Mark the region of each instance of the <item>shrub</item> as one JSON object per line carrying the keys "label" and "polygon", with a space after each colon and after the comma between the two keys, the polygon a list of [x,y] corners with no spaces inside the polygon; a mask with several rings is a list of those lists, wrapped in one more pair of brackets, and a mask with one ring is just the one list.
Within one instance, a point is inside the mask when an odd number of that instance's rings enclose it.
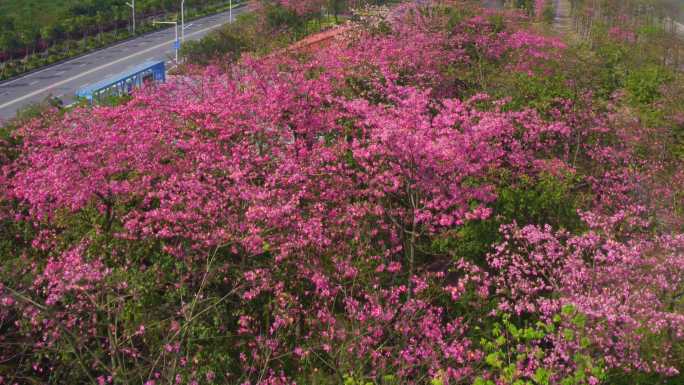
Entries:
{"label": "shrub", "polygon": [[629,73],[625,80],[625,87],[629,93],[630,98],[634,103],[643,104],[650,104],[657,100],[660,96],[660,89],[666,81],[672,78],[670,74],[664,68],[657,66],[647,66],[633,71]]}

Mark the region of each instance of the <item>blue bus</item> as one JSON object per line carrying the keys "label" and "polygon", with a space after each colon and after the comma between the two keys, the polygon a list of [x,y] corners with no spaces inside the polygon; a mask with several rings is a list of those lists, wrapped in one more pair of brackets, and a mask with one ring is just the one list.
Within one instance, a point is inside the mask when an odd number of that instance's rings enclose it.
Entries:
{"label": "blue bus", "polygon": [[91,103],[96,102],[100,102],[112,96],[123,96],[131,93],[134,88],[138,88],[147,83],[160,83],[165,81],[165,66],[164,61],[148,61],[127,70],[121,73],[93,84],[88,85],[78,90],[76,94],[77,98],[82,98],[86,99]]}

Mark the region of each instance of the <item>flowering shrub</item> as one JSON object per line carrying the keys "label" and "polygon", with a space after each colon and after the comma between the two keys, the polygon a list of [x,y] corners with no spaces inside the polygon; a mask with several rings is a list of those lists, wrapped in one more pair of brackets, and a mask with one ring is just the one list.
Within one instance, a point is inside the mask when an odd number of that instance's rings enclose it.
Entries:
{"label": "flowering shrub", "polygon": [[[638,235],[628,242],[621,242],[612,227],[630,223],[630,218],[609,218],[611,229],[587,217],[591,230],[585,234],[574,236],[561,232],[556,234],[548,227],[527,226],[521,229],[514,226],[504,227],[505,241],[496,247],[496,252],[489,256],[489,263],[498,273],[495,279],[497,292],[502,298],[498,307],[502,311],[518,314],[538,314],[544,319],[551,320],[566,304],[575,307],[586,316],[586,324],[581,325],[591,342],[599,346],[607,367],[622,366],[629,370],[660,371],[667,373],[678,373],[678,368],[669,365],[671,343],[680,342],[683,335],[684,317],[676,311],[682,290],[682,269],[684,261],[683,236],[643,240]],[[657,353],[647,359],[641,356],[641,347],[645,339],[669,336],[674,339],[662,344]],[[559,351],[556,358],[572,357],[572,353]]]}
{"label": "flowering shrub", "polygon": [[644,186],[652,181],[652,160],[636,151],[649,143],[614,118],[611,107],[593,106],[591,90],[542,94],[539,88],[527,90],[531,98],[506,93],[496,80],[502,72],[518,79],[553,78],[557,86],[571,88],[559,63],[568,53],[562,41],[532,32],[522,14],[475,11],[446,3],[437,5],[402,4],[363,20],[322,49],[261,57],[245,55],[232,66],[195,69],[154,88],[144,88],[121,105],[81,108],[32,120],[16,130],[2,162],[0,207],[11,234],[0,239],[13,253],[2,257],[0,311],[0,382],[82,383],[259,384],[433,384],[482,383],[596,384],[626,370],[672,379],[681,367],[682,236],[657,232]]}

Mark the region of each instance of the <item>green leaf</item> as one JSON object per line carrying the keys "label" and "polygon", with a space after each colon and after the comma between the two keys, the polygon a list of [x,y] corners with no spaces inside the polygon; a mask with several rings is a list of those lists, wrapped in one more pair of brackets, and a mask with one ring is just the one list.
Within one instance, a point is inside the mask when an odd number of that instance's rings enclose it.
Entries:
{"label": "green leaf", "polygon": [[499,347],[504,346],[506,342],[506,338],[503,336],[499,336],[495,341],[496,346]]}
{"label": "green leaf", "polygon": [[509,323],[506,325],[508,330],[515,339],[519,338],[520,334],[520,332],[518,328],[513,324],[511,323]]}
{"label": "green leaf", "polygon": [[580,341],[580,346],[583,348],[588,348],[590,344],[590,340],[586,337],[582,337]]}
{"label": "green leaf", "polygon": [[495,385],[495,383],[494,382],[490,380],[486,380],[481,377],[477,377],[473,383],[473,385]]}
{"label": "green leaf", "polygon": [[551,372],[544,368],[538,368],[535,372],[533,376],[533,379],[537,385],[548,385],[550,380],[551,374]]}
{"label": "green leaf", "polygon": [[503,363],[501,359],[500,360],[501,353],[499,352],[493,352],[495,353],[491,353],[486,356],[485,361],[488,365],[493,367],[496,368],[501,368]]}
{"label": "green leaf", "polygon": [[586,317],[584,314],[578,313],[573,317],[572,322],[575,326],[582,328],[585,326],[586,322]]}
{"label": "green leaf", "polygon": [[563,331],[563,335],[566,340],[569,341],[574,339],[574,331],[571,329],[564,329]]}
{"label": "green leaf", "polygon": [[570,304],[567,304],[563,306],[561,311],[563,315],[570,317],[575,311],[575,307],[574,306]]}
{"label": "green leaf", "polygon": [[497,337],[501,335],[501,329],[499,324],[497,323],[498,324],[494,324],[492,331],[492,335],[495,337]]}
{"label": "green leaf", "polygon": [[503,368],[502,372],[505,379],[509,381],[513,381],[513,377],[514,378],[517,371],[517,365],[513,363]]}

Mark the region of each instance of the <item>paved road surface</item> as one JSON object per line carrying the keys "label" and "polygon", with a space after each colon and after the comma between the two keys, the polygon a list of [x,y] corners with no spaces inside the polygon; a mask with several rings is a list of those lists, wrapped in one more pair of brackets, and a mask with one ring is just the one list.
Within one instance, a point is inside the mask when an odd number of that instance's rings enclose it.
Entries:
{"label": "paved road surface", "polygon": [[[50,95],[59,97],[67,104],[73,101],[75,92],[84,85],[96,82],[121,72],[130,67],[148,60],[167,60],[167,65],[174,57],[173,43],[175,34],[174,28],[162,30],[94,52],[4,83],[0,83],[0,121],[13,117],[18,109],[31,103],[41,101]],[[228,11],[186,23],[185,37],[187,41],[198,39],[219,26],[228,22]],[[244,7],[233,10],[233,18],[245,11]]]}

